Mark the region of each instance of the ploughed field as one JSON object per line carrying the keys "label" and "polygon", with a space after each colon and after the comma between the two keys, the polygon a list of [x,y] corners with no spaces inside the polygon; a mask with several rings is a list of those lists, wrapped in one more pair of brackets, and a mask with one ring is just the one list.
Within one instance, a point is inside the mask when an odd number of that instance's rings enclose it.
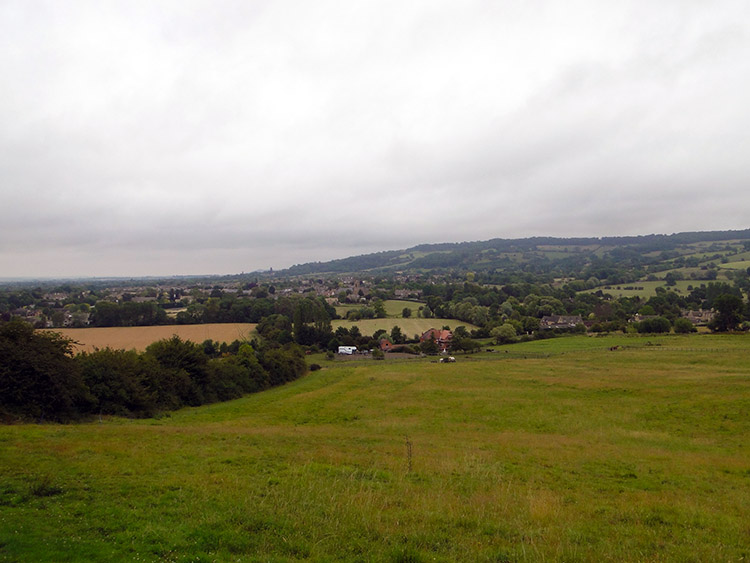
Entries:
{"label": "ploughed field", "polygon": [[115,349],[119,349],[144,351],[151,343],[177,335],[184,340],[190,340],[197,343],[210,339],[217,342],[225,342],[230,343],[236,340],[242,341],[251,338],[251,333],[255,330],[256,324],[246,323],[214,323],[216,324],[172,325],[136,327],[107,327],[68,329],[48,329],[60,333],[78,343],[74,347],[76,351],[92,351],[96,348],[102,349],[108,347]]}
{"label": "ploughed field", "polygon": [[107,419],[74,425],[20,425],[0,427],[0,561],[166,560],[171,561],[737,561],[750,559],[750,359],[748,337],[707,335],[640,337],[620,336],[597,338],[580,336],[497,347],[496,352],[457,357],[457,363],[439,364],[433,359],[349,362],[313,357],[324,368],[285,386],[227,403],[182,410],[156,420]]}

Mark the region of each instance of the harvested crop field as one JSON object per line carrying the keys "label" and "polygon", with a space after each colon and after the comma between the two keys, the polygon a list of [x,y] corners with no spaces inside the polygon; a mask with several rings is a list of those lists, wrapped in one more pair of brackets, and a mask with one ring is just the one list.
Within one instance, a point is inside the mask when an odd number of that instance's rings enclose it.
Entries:
{"label": "harvested crop field", "polygon": [[188,340],[199,343],[209,339],[219,342],[225,342],[229,343],[235,340],[249,339],[251,334],[255,330],[256,324],[248,323],[216,323],[212,324],[150,326],[138,327],[112,327],[69,329],[53,329],[58,332],[78,343],[75,347],[76,351],[92,351],[96,348],[131,349],[142,351],[151,343],[177,335],[184,340]]}

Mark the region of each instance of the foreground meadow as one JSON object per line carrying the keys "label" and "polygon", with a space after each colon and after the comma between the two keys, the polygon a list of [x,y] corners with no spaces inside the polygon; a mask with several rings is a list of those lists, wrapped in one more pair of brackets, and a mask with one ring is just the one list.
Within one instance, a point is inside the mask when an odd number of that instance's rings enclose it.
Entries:
{"label": "foreground meadow", "polygon": [[453,365],[427,360],[324,362],[324,369],[288,385],[227,403],[182,410],[157,420],[108,419],[77,425],[21,425],[0,427],[0,561],[164,560],[169,561],[540,561],[737,561],[750,559],[750,340],[741,336],[564,338],[499,348],[496,353],[462,357]]}

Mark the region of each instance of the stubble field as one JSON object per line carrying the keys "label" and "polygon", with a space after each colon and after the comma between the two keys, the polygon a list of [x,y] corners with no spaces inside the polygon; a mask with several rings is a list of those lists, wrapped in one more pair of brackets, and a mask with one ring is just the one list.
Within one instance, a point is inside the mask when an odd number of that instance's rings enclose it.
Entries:
{"label": "stubble field", "polygon": [[76,351],[92,351],[96,348],[102,349],[107,347],[126,350],[135,349],[142,352],[151,343],[177,335],[184,340],[189,340],[197,343],[201,343],[208,339],[218,342],[225,342],[230,343],[236,340],[249,340],[257,324],[245,323],[217,323],[215,324],[151,326],[139,327],[97,327],[73,329],[49,329],[61,334],[77,343],[74,347]]}
{"label": "stubble field", "polygon": [[177,561],[736,561],[750,558],[750,356],[745,336],[692,335],[661,337],[573,337],[501,347],[496,353],[462,357],[454,364],[434,363],[433,359],[350,363],[317,359],[325,368],[289,385],[231,402],[180,411],[157,420],[106,419],[78,425],[23,425],[0,427],[0,561],[160,560]]}

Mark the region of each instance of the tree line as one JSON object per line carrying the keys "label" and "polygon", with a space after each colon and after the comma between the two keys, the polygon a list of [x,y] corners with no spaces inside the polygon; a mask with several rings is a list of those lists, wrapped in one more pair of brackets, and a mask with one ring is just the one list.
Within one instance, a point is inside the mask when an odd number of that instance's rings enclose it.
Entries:
{"label": "tree line", "polygon": [[72,341],[54,333],[39,331],[19,319],[0,324],[0,417],[6,421],[23,420],[69,422],[96,415],[115,415],[131,417],[147,417],[186,406],[194,406],[237,398],[245,394],[263,390],[299,378],[307,371],[303,350],[295,344],[282,345],[274,342],[234,343],[224,348],[224,352],[210,340],[201,345],[175,337],[153,343],[143,352],[107,349],[73,355]]}

